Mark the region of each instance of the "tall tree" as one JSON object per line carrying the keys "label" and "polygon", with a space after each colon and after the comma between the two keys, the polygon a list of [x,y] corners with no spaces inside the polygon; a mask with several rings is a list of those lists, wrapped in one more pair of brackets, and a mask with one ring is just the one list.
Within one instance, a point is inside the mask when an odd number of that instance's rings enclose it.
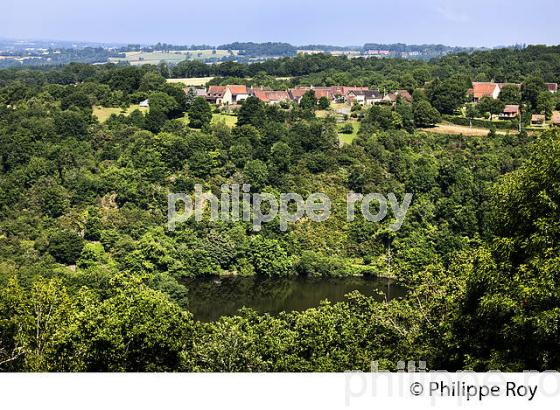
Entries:
{"label": "tall tree", "polygon": [[433,107],[443,114],[453,114],[465,101],[468,87],[462,79],[456,78],[449,78],[451,79],[444,80],[436,79],[428,88],[427,94]]}
{"label": "tall tree", "polygon": [[503,86],[500,92],[499,99],[501,101],[505,104],[510,105],[516,105],[520,104],[522,100],[522,96],[521,89],[515,85],[509,84],[504,86]]}
{"label": "tall tree", "polygon": [[202,128],[210,125],[212,119],[212,115],[211,108],[207,101],[201,97],[197,97],[193,102],[189,110],[189,125],[193,128]]}
{"label": "tall tree", "polygon": [[252,125],[256,127],[259,127],[263,125],[266,119],[265,108],[264,103],[255,97],[248,97],[243,103],[238,113],[238,117],[237,126]]}
{"label": "tall tree", "polygon": [[414,122],[416,127],[427,127],[435,125],[440,119],[440,115],[438,111],[426,100],[420,100],[419,102],[415,102],[413,110],[414,112]]}
{"label": "tall tree", "polygon": [[522,85],[522,97],[524,102],[528,104],[532,110],[537,110],[538,98],[539,94],[544,91],[548,91],[542,78],[536,77],[529,77]]}
{"label": "tall tree", "polygon": [[305,110],[315,110],[317,106],[317,101],[314,90],[309,90],[304,93],[304,94],[301,99],[300,103],[300,107]]}

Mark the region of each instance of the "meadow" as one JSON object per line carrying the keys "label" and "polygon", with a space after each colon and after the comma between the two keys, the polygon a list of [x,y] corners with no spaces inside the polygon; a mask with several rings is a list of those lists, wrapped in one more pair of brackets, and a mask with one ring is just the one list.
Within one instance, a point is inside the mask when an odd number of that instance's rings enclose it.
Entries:
{"label": "meadow", "polygon": [[[339,134],[338,132],[339,139],[342,144],[351,145],[354,140],[357,136],[359,129],[360,125],[358,121],[351,121],[340,124],[339,125]],[[353,130],[351,134],[341,133],[340,131],[341,127],[345,125],[346,124],[351,124],[353,129]]]}
{"label": "meadow", "polygon": [[131,105],[125,110],[119,107],[109,107],[93,106],[93,115],[98,118],[99,122],[105,122],[113,114],[117,115],[121,114],[130,115],[133,111],[137,109],[144,113],[148,112],[148,108],[144,107],[140,107],[136,104]]}
{"label": "meadow", "polygon": [[206,50],[184,50],[169,52],[158,51],[148,52],[140,51],[126,52],[126,57],[122,58],[109,58],[108,61],[112,63],[127,62],[132,65],[159,64],[160,62],[164,62],[174,64],[186,60],[195,60],[202,61],[218,59],[229,56],[238,54],[238,50],[215,50],[210,49]]}

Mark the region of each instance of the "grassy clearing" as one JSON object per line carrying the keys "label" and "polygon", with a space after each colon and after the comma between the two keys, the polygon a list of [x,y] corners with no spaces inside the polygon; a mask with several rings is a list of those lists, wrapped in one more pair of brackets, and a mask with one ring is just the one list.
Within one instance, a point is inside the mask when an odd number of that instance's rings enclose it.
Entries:
{"label": "grassy clearing", "polygon": [[172,83],[180,83],[184,85],[185,86],[192,86],[196,87],[205,86],[208,82],[214,78],[215,77],[199,77],[197,78],[183,78],[171,79],[167,79],[167,82]]}
{"label": "grassy clearing", "polygon": [[[235,116],[225,114],[221,114],[213,113],[211,124],[214,125],[218,123],[223,122],[229,127],[231,128],[236,126],[237,121],[237,117]],[[183,117],[183,118],[180,119],[186,124],[190,123],[189,122],[189,118],[188,113],[185,113]]]}
{"label": "grassy clearing", "polygon": [[220,122],[225,122],[226,125],[230,127],[235,127],[237,123],[237,116],[230,115],[224,114],[213,114],[212,120],[212,124],[216,124]]}
{"label": "grassy clearing", "polygon": [[357,136],[359,129],[359,122],[357,121],[350,121],[338,125],[339,131],[343,125],[347,124],[351,124],[354,131],[350,134],[344,134],[339,132],[339,139],[342,144],[352,144],[352,143]]}
{"label": "grassy clearing", "polygon": [[129,115],[136,109],[137,109],[144,113],[148,111],[148,108],[144,107],[140,107],[137,105],[130,105],[126,110],[120,109],[122,108],[94,106],[93,109],[93,115],[97,117],[100,122],[105,122],[113,114],[119,115],[120,114]]}
{"label": "grassy clearing", "polygon": [[351,105],[347,103],[331,103],[330,108],[333,110],[346,109],[350,109],[351,107]]}
{"label": "grassy clearing", "polygon": [[330,115],[331,115],[335,114],[331,111],[329,110],[316,110],[315,113],[316,117],[319,118],[326,118]]}

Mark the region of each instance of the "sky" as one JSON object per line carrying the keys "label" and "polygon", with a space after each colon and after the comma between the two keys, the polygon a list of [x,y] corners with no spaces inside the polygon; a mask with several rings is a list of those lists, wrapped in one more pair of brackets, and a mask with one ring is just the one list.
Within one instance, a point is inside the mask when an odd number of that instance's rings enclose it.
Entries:
{"label": "sky", "polygon": [[455,46],[490,46],[521,44],[560,44],[560,26],[557,21],[559,0],[354,0],[350,1],[312,0],[197,0],[100,0],[83,2],[79,0],[0,0],[0,37],[15,39],[42,39],[121,43],[153,44],[159,42],[185,45],[196,44],[216,45],[238,41],[251,41],[255,42],[278,41],[299,45],[309,44],[360,45],[369,42],[375,43],[440,44]]}

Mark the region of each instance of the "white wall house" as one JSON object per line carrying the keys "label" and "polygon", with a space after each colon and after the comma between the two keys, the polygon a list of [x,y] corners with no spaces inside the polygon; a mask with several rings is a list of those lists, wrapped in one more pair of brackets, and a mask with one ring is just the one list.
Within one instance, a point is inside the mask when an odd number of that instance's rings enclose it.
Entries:
{"label": "white wall house", "polygon": [[221,104],[228,105],[237,104],[249,97],[249,91],[245,85],[227,85],[223,96],[221,100]]}

